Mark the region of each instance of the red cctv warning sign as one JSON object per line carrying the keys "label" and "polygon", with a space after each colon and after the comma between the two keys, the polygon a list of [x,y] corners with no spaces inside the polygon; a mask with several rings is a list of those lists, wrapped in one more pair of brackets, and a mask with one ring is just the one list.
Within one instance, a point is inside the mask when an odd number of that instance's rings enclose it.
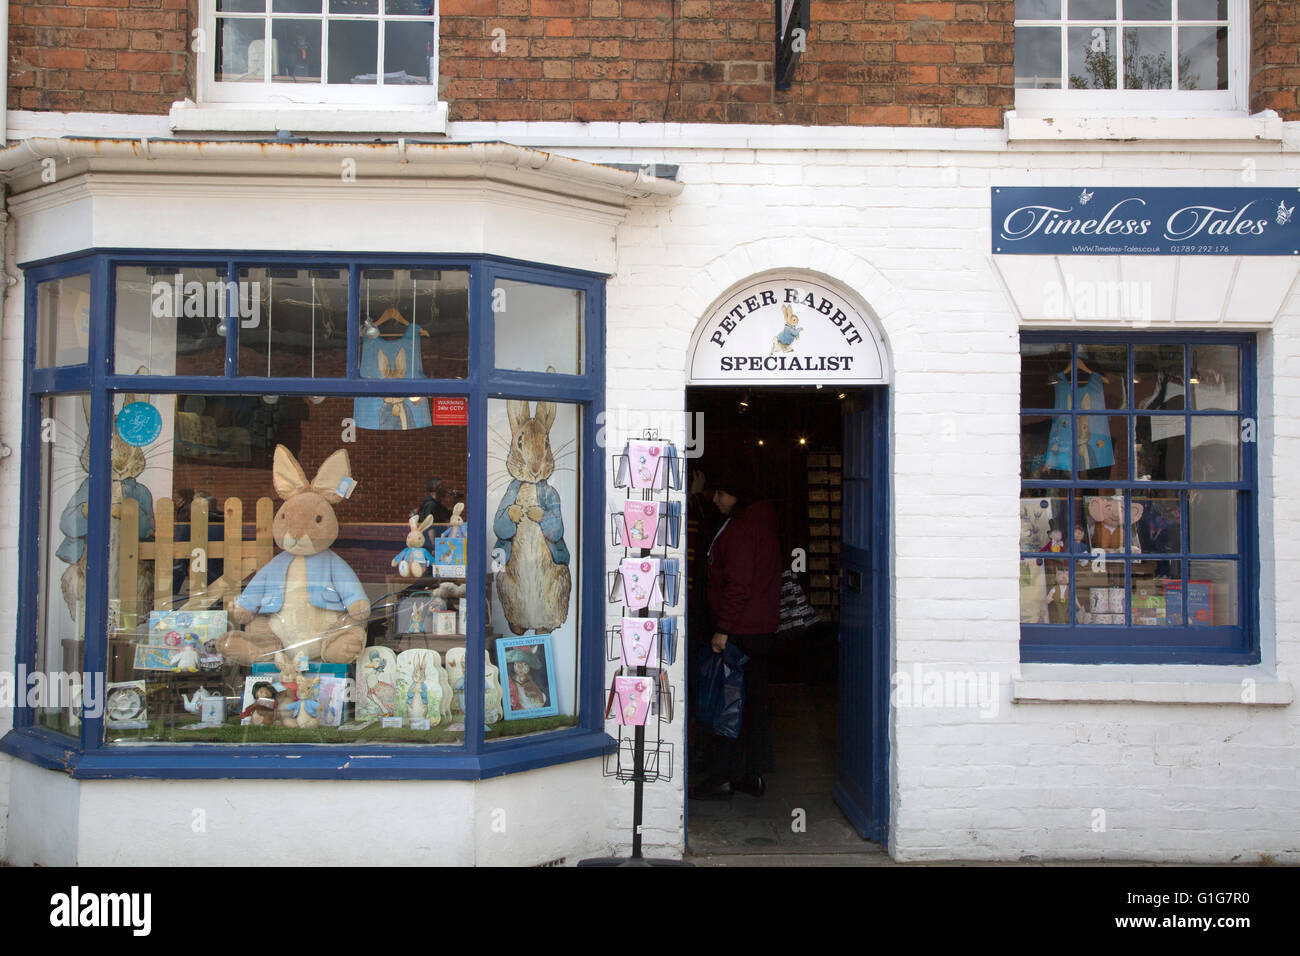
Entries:
{"label": "red cctv warning sign", "polygon": [[468,424],[468,400],[464,398],[434,398],[432,409],[432,425],[456,425],[463,426]]}

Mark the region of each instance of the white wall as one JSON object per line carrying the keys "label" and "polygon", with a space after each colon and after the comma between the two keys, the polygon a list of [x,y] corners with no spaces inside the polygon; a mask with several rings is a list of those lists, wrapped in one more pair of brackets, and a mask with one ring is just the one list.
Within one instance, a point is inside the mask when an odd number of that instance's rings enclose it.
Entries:
{"label": "white wall", "polygon": [[[896,670],[985,671],[999,675],[996,717],[961,708],[896,708],[891,713],[891,852],[899,859],[1109,858],[1158,860],[1300,862],[1300,782],[1297,777],[1300,707],[1213,703],[1155,704],[1133,680],[1158,678],[1173,698],[1195,699],[1213,676],[1230,685],[1240,669],[1111,668],[1105,674],[1130,702],[1012,703],[1012,677],[1047,677],[1088,696],[1096,670],[1047,671],[1018,664],[1018,321],[989,261],[988,192],[990,185],[1237,185],[1243,157],[1232,145],[1188,143],[1171,152],[1127,146],[1096,149],[1001,147],[994,132],[892,131],[890,137],[862,135],[866,147],[801,151],[807,136],[789,129],[770,147],[558,149],[596,162],[679,163],[686,191],[674,201],[637,205],[617,231],[616,260],[608,290],[607,407],[681,415],[687,347],[694,325],[732,284],[767,269],[811,269],[855,293],[879,318],[893,364],[893,645]],[[224,849],[191,839],[188,815],[201,797],[214,805],[208,820],[273,841],[286,812],[296,835],[333,823],[364,832],[374,817],[398,812],[423,820],[431,797],[457,825],[474,818],[477,832],[497,792],[510,820],[514,806],[531,822],[516,844],[431,836],[423,844],[457,862],[543,862],[559,843],[628,851],[632,787],[600,779],[596,761],[478,784],[384,784],[113,782],[82,784],[81,820],[113,819],[113,812],[167,829],[163,845],[191,858],[247,862],[251,835]],[[1249,671],[1278,700],[1294,697],[1289,676],[1300,667],[1300,595],[1291,585],[1300,569],[1300,493],[1288,478],[1300,463],[1300,295],[1292,293],[1260,344],[1262,665]],[[674,782],[647,786],[645,841],[647,855],[675,855],[682,849],[683,720],[670,728],[678,762]],[[273,247],[252,236],[226,196],[211,242],[195,242],[198,216],[165,217],[168,243]],[[12,291],[4,323],[3,439],[16,446],[20,323]],[[408,200],[385,206],[383,247],[427,250],[429,220]],[[1251,151],[1258,185],[1294,185],[1300,124],[1290,124],[1282,151]],[[0,465],[0,560],[13,570],[17,484],[13,458]],[[344,247],[349,235],[333,205],[285,242]],[[100,827],[79,836],[85,862],[106,862],[120,849]],[[24,767],[12,784],[14,808],[37,792],[18,777],[52,773]],[[166,199],[130,220],[137,240],[141,221],[163,222]],[[1219,328],[1218,313],[1179,317],[1187,329]],[[0,623],[0,663],[12,660],[12,623]],[[938,574],[924,554],[937,547],[958,556]],[[0,607],[13,607],[13,574],[0,574]],[[972,436],[980,453],[942,441],[942,435]],[[213,792],[234,794],[236,809],[218,810]],[[295,204],[325,199],[304,188],[292,197]],[[218,198],[200,194],[194,201],[214,208]],[[685,661],[671,671],[680,691]],[[305,797],[330,793],[316,806]]]}
{"label": "white wall", "polygon": [[[608,287],[607,407],[681,412],[688,339],[696,323],[733,282],[769,269],[814,270],[855,292],[879,316],[895,371],[892,406],[894,667],[900,672],[988,672],[998,677],[997,715],[983,718],[975,708],[892,708],[890,852],[898,859],[1093,858],[1210,861],[1300,860],[1300,790],[1295,749],[1300,733],[1298,706],[1139,703],[1152,693],[1195,701],[1213,677],[1230,686],[1246,672],[1283,702],[1295,697],[1288,677],[1300,657],[1300,598],[1286,584],[1300,567],[1297,491],[1272,480],[1300,465],[1300,295],[1291,294],[1260,348],[1262,635],[1264,662],[1254,669],[1122,668],[1106,674],[1122,689],[1135,679],[1160,681],[1160,688],[1129,691],[1130,703],[1012,703],[1012,677],[1063,677],[1076,696],[1092,696],[1097,670],[1020,667],[1018,646],[1019,322],[989,260],[988,202],[991,185],[1239,185],[1241,156],[1210,145],[1173,154],[1146,151],[912,150],[680,149],[562,149],[588,160],[678,163],[686,191],[666,207],[638,206],[618,231],[618,270]],[[681,850],[682,777],[647,788],[646,853],[672,854]],[[1300,161],[1290,146],[1280,154],[1255,156],[1258,186],[1293,184]],[[626,845],[631,814],[631,788],[610,781],[609,839]],[[1218,307],[1198,315],[1185,300],[1175,325],[1188,329],[1220,329]],[[956,555],[938,574],[929,555],[938,550]],[[645,338],[656,343],[648,363],[638,360]],[[680,722],[672,731],[678,755],[685,753]],[[931,144],[945,131],[924,131]]]}

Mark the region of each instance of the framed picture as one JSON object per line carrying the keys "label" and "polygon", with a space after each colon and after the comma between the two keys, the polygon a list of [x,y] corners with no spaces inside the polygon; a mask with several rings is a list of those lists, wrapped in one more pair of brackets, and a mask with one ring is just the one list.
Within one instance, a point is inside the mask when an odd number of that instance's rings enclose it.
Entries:
{"label": "framed picture", "polygon": [[498,666],[502,677],[504,717],[509,720],[558,715],[558,706],[555,696],[556,683],[555,678],[551,634],[498,639],[496,643]]}

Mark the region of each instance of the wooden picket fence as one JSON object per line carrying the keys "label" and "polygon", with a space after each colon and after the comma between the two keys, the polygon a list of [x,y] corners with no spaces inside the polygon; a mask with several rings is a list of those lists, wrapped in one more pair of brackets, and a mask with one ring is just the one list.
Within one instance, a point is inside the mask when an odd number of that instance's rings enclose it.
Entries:
{"label": "wooden picket fence", "polygon": [[[222,516],[223,540],[209,540],[212,523],[208,499],[196,496],[191,506],[188,541],[175,541],[174,501],[168,497],[156,500],[154,511],[155,528],[153,541],[139,541],[139,503],[133,498],[124,496],[121,505],[119,556],[119,594],[123,626],[131,628],[151,610],[205,610],[220,601],[223,608],[240,595],[243,581],[273,558],[274,550],[272,527],[276,504],[268,496],[257,499],[254,538],[245,540],[243,502],[233,497],[226,499]],[[150,561],[154,569],[153,607],[139,607],[138,586],[141,564]],[[186,601],[177,608],[173,591],[173,562],[185,559],[189,568]],[[210,581],[208,568],[215,559],[223,562],[222,576]]]}

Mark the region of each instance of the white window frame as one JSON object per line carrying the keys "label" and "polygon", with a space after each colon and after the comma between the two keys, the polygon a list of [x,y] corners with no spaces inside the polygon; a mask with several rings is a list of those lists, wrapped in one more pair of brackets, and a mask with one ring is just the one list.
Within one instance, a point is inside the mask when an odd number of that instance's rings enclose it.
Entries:
{"label": "white window frame", "polygon": [[[206,39],[196,57],[198,100],[203,105],[231,104],[252,107],[309,107],[318,106],[376,108],[411,107],[434,107],[438,105],[438,42],[434,45],[433,82],[429,84],[383,86],[382,79],[374,85],[269,82],[270,57],[265,64],[266,78],[263,82],[218,82],[215,78],[216,47],[218,42],[216,0],[200,0],[200,14]],[[321,63],[322,75],[328,75],[328,20],[352,20],[378,23],[377,69],[382,74],[386,19],[405,22],[426,22],[427,18],[418,16],[386,16],[383,12],[385,3],[379,0],[379,15],[346,15],[319,13],[272,14],[268,12],[245,14],[223,14],[223,18],[264,21],[268,50],[272,19],[325,19],[326,23],[322,38]],[[439,0],[434,0],[434,11],[432,17],[435,39],[440,36]],[[328,9],[328,0],[323,0],[322,10]]]}
{"label": "white window frame", "polygon": [[[1099,115],[1189,116],[1223,114],[1229,112],[1245,114],[1248,104],[1249,17],[1246,0],[1229,0],[1227,23],[1228,27],[1228,89],[1223,91],[1135,90],[1015,89],[1015,107],[1017,114],[1084,113]],[[1070,19],[1015,19],[1015,27],[1060,27],[1071,25]],[[1139,21],[1124,21],[1120,2],[1116,21],[1079,21],[1078,26],[1103,23],[1115,26],[1119,43],[1124,25],[1137,25]],[[1062,64],[1068,64],[1066,41],[1067,31],[1062,29]],[[1180,20],[1168,21],[1140,21],[1144,25],[1182,24]],[[1188,20],[1191,25],[1206,24],[1210,21]],[[1068,14],[1068,2],[1064,2],[1062,11]]]}

